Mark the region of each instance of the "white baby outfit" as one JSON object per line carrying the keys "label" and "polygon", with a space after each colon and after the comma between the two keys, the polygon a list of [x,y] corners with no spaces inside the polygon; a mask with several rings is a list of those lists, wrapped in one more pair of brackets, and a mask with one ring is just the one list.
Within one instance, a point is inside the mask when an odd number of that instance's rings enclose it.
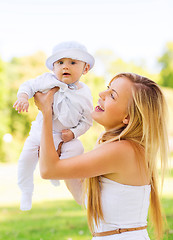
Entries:
{"label": "white baby outfit", "polygon": [[[102,177],[101,179],[102,185],[101,197],[102,203],[103,216],[105,221],[100,220],[99,226],[94,228],[94,232],[102,232],[114,230],[120,228],[132,228],[146,226],[147,224],[147,219],[149,204],[149,202],[151,187],[150,185],[139,186],[135,186],[125,185],[118,183],[106,178]],[[92,240],[148,240],[150,239],[148,235],[147,230],[143,230],[131,231],[113,235],[101,237],[93,237]]]}
{"label": "white baby outfit", "polygon": [[[91,112],[93,108],[92,102],[92,98],[90,90],[85,83],[80,82],[81,88],[77,89],[70,89],[67,84],[59,81],[54,74],[50,73],[46,73],[36,78],[27,81],[21,85],[17,94],[18,95],[21,93],[26,93],[31,99],[37,91],[45,92],[56,86],[61,88],[54,94],[53,115],[53,137],[56,150],[60,142],[62,141],[61,136],[61,131],[64,129],[70,129],[74,134],[75,138],[69,142],[63,143],[61,151],[61,159],[72,157],[83,153],[84,149],[82,144],[77,138],[88,130],[92,124]],[[22,152],[19,159],[18,166],[18,184],[20,188],[22,193],[20,206],[21,210],[30,210],[32,205],[32,195],[34,187],[33,180],[33,173],[35,169],[36,165],[38,161],[38,149],[40,145],[42,124],[43,118],[41,111],[40,110],[34,122],[33,120],[29,136],[25,142]],[[59,184],[59,180],[51,180],[52,184],[57,185]]]}

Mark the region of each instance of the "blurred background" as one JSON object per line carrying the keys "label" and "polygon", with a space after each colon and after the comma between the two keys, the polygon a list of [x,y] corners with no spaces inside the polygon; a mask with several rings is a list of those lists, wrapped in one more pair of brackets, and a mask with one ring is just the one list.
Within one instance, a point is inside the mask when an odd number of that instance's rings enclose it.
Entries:
{"label": "blurred background", "polygon": [[[21,83],[48,71],[45,66],[45,60],[50,55],[54,45],[63,41],[75,40],[85,45],[90,53],[95,57],[95,67],[82,79],[91,89],[93,98],[94,106],[97,104],[98,97],[98,93],[104,89],[113,76],[120,72],[134,72],[145,76],[157,82],[161,87],[168,102],[169,116],[168,122],[170,153],[170,173],[167,177],[164,186],[164,196],[173,200],[173,166],[172,162],[173,150],[173,125],[171,119],[173,119],[173,33],[172,29],[173,19],[173,0],[167,0],[77,0],[0,0],[0,205],[5,206],[19,203],[20,194],[16,185],[16,176],[17,162],[25,140],[28,135],[30,129],[31,123],[35,118],[38,112],[31,98],[30,102],[29,113],[25,113],[19,114],[13,109],[13,105],[16,100],[17,91]],[[63,183],[58,193],[50,184],[40,179],[38,169],[36,172],[36,193],[38,191],[34,198],[35,202],[43,200],[62,199],[71,199],[71,195],[65,190]],[[94,122],[93,127],[84,135],[81,138],[86,151],[91,150],[94,146],[98,136],[103,129]]]}
{"label": "blurred background", "polygon": [[[125,71],[135,72],[146,76],[157,82],[162,87],[168,102],[170,117],[172,120],[173,108],[173,32],[172,30],[173,18],[172,12],[173,8],[173,2],[168,0],[98,0],[87,0],[89,1],[69,0],[8,0],[4,1],[0,0],[0,30],[1,34],[0,41],[0,150],[0,162],[16,162],[18,158],[24,142],[30,128],[31,121],[34,120],[38,112],[32,101],[30,105],[29,113],[19,114],[12,107],[16,99],[16,94],[20,84],[49,70],[45,66],[45,60],[51,53],[53,47],[59,42],[73,40],[78,41],[85,45],[90,53],[94,55],[96,62],[95,67],[83,80],[91,89],[93,97],[94,105],[97,103],[99,92],[104,89],[107,83],[115,74]],[[88,142],[88,135],[81,137],[85,145],[85,149],[88,150],[92,147],[98,135],[97,127],[95,123]],[[170,144],[172,149],[173,130],[173,126],[170,121],[168,122],[169,130]]]}

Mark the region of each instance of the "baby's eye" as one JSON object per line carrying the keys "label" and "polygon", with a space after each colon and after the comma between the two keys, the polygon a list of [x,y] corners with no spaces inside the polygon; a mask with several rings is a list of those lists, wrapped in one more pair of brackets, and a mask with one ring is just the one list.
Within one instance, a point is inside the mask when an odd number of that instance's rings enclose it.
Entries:
{"label": "baby's eye", "polygon": [[71,62],[72,66],[73,65],[77,63],[74,61]]}
{"label": "baby's eye", "polygon": [[58,64],[63,64],[63,61],[59,61]]}

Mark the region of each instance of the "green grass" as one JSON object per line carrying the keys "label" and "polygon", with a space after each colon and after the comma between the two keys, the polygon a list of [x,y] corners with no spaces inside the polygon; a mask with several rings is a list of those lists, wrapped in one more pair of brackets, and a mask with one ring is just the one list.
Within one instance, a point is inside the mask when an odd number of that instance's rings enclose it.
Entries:
{"label": "green grass", "polygon": [[[92,238],[87,225],[86,212],[78,205],[72,200],[58,200],[60,201],[45,202],[37,204],[34,204],[32,210],[27,212],[23,212],[19,210],[17,206],[3,207],[0,208],[0,240],[88,240]],[[173,197],[169,198],[162,198],[163,206],[165,210],[169,226],[170,229],[173,229]],[[168,230],[167,238],[165,234],[164,240],[173,240],[173,230]],[[149,233],[151,240],[155,240],[153,239],[151,230],[149,228]]]}
{"label": "green grass", "polygon": [[20,211],[17,207],[0,207],[0,240],[72,240],[83,240],[92,239],[88,229],[86,215],[84,210],[72,200],[67,200],[63,201],[46,202],[38,204],[34,204],[31,211],[24,212]]}
{"label": "green grass", "polygon": [[165,212],[166,213],[166,217],[168,224],[168,228],[166,234],[165,232],[165,236],[164,240],[173,240],[173,197],[169,197],[165,198],[165,196],[162,200],[162,204]]}

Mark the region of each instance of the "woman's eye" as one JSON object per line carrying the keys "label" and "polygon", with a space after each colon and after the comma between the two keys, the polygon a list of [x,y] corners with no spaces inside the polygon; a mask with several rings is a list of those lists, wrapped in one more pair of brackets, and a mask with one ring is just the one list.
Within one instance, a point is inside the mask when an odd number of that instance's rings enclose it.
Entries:
{"label": "woman's eye", "polygon": [[113,94],[111,94],[111,96],[114,100],[115,99]]}
{"label": "woman's eye", "polygon": [[[114,94],[113,96],[112,92],[111,90],[110,95],[112,98],[113,99],[115,99]],[[107,90],[110,90],[110,86],[107,86]]]}
{"label": "woman's eye", "polygon": [[60,61],[57,63],[62,64],[63,64],[63,61]]}
{"label": "woman's eye", "polygon": [[73,65],[77,63],[74,61],[71,62],[72,66]]}

